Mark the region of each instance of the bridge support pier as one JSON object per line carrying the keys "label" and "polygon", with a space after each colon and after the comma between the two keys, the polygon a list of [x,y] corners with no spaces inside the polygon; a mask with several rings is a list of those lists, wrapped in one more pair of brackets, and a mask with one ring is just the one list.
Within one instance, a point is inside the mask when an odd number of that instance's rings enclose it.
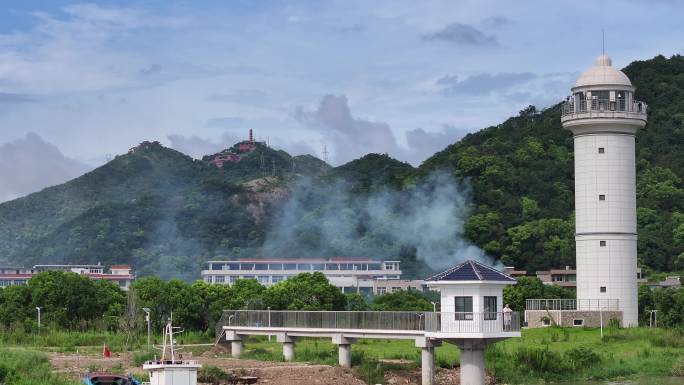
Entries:
{"label": "bridge support pier", "polygon": [[460,349],[460,385],[485,385],[485,362],[484,355],[487,342],[484,340],[461,340],[457,343]]}
{"label": "bridge support pier", "polygon": [[343,335],[336,335],[332,337],[332,342],[338,346],[338,362],[341,367],[346,368],[351,368],[351,345],[357,340],[350,338],[348,338]]}
{"label": "bridge support pier", "polygon": [[285,361],[290,362],[294,360],[295,352],[294,354],[295,338],[288,335],[284,333],[277,335],[277,342],[283,343],[283,356]]}
{"label": "bridge support pier", "polygon": [[421,348],[421,381],[422,385],[434,385],[434,376],[435,372],[434,367],[435,347],[441,345],[441,341],[429,339],[425,337],[420,337],[415,339],[415,346]]}
{"label": "bridge support pier", "polygon": [[231,354],[232,358],[240,358],[242,352],[243,344],[241,340],[237,340],[235,341],[231,341]]}
{"label": "bridge support pier", "polygon": [[231,343],[231,354],[232,358],[239,358],[242,352],[243,344],[242,339],[243,339],[241,335],[239,335],[233,331],[225,331],[225,340]]}

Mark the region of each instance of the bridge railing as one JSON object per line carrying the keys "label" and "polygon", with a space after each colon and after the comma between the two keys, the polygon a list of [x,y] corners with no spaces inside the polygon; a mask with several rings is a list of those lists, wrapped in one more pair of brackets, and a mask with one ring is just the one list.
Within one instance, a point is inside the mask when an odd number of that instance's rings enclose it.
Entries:
{"label": "bridge railing", "polygon": [[483,313],[469,312],[454,313],[438,312],[404,312],[382,311],[280,311],[258,310],[228,310],[223,312],[221,319],[217,325],[217,336],[221,333],[224,327],[231,328],[272,328],[295,329],[320,329],[371,330],[414,331],[453,333],[486,333],[515,332],[520,331],[520,318],[518,312],[487,312]]}

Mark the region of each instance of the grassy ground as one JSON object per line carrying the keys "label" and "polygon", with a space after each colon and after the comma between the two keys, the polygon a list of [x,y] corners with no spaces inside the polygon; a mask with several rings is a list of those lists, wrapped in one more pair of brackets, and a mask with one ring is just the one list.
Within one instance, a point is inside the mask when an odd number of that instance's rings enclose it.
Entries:
{"label": "grassy ground", "polygon": [[21,350],[8,350],[0,349],[0,384],[11,385],[43,385],[47,384],[56,385],[75,385],[79,383],[64,379],[57,375],[52,373],[52,368],[46,356],[40,353]]}
{"label": "grassy ground", "polygon": [[598,329],[572,329],[547,328],[526,330],[522,334],[522,338],[503,341],[490,348],[487,353],[487,366],[496,376],[510,383],[528,383],[548,381],[591,380],[615,379],[636,376],[666,377],[671,376],[684,376],[684,334],[680,331],[641,328],[605,330],[603,339]]}
{"label": "grassy ground", "polygon": [[[11,346],[34,347],[44,351],[73,352],[77,350],[84,352],[101,350],[104,343],[113,351],[136,351],[147,348],[147,334],[131,334],[107,332],[73,332],[57,331],[43,332],[39,335],[14,331],[16,332],[0,332],[0,346]],[[178,344],[214,343],[214,333],[186,332],[178,337]],[[154,335],[150,337],[153,344],[160,344],[162,340],[162,335]]]}
{"label": "grassy ground", "polygon": [[[503,382],[513,384],[519,383],[532,384],[537,383],[595,379],[599,380],[643,376],[655,377],[684,376],[684,332],[671,330],[638,328],[630,329],[607,329],[602,339],[598,329],[576,329],[547,328],[524,330],[520,339],[510,339],[491,346],[487,352],[487,369]],[[56,332],[39,336],[11,333],[0,333],[0,345],[11,346],[33,347],[45,351],[75,351],[98,354],[104,341],[114,353],[122,351],[143,351],[146,345],[146,335],[128,337],[124,334],[108,333],[76,333]],[[417,367],[420,362],[420,351],[411,340],[359,340],[352,348],[352,361],[359,371],[374,372],[374,376],[383,369],[399,364],[403,367]],[[337,364],[337,348],[326,339],[300,339],[295,346],[295,360],[333,365]],[[246,341],[243,357],[262,360],[282,361],[282,346],[274,340],[270,343],[266,337],[252,337]],[[459,352],[456,346],[445,344],[436,349],[436,364],[442,367],[453,367],[459,364]],[[184,344],[213,343],[213,336],[205,333],[186,333],[177,341]],[[193,347],[188,349],[199,355],[209,347]],[[382,367],[378,367],[378,361],[385,362]],[[148,357],[140,354],[141,361]],[[4,354],[9,354],[9,350],[3,349]],[[402,360],[392,364],[391,360]]]}
{"label": "grassy ground", "polygon": [[[606,330],[602,339],[598,329],[572,329],[547,328],[524,330],[520,339],[511,339],[497,343],[487,350],[487,368],[500,380],[506,383],[537,383],[579,380],[598,380],[645,376],[665,377],[670,376],[684,376],[684,333],[659,329],[618,329]],[[407,360],[418,366],[420,362],[420,353],[411,340],[361,340],[352,347],[354,364],[370,360]],[[295,360],[333,364],[337,361],[337,351],[334,345],[321,339],[302,339],[295,345]],[[244,357],[263,360],[282,360],[281,344],[269,342],[264,338],[252,338],[246,344]],[[452,367],[459,362],[459,351],[454,345],[445,344],[436,349],[436,364],[442,367]]]}

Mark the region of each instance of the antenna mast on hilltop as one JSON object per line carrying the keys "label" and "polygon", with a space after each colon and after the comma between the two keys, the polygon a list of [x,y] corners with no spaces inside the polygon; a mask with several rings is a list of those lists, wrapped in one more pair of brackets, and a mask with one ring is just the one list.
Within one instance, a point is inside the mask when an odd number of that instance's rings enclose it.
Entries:
{"label": "antenna mast on hilltop", "polygon": [[323,159],[325,163],[328,163],[328,155],[329,153],[327,149],[327,144],[324,144],[323,153],[322,151],[323,157]]}

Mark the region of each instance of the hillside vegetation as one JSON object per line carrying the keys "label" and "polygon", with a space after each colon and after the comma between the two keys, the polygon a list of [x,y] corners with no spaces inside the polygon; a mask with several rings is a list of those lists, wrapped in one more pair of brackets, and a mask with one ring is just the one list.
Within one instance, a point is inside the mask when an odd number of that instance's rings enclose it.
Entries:
{"label": "hillside vegetation", "polygon": [[[384,155],[371,154],[334,169],[312,156],[295,157],[260,144],[254,152],[244,155],[240,162],[217,167],[156,144],[122,156],[97,169],[67,183],[0,205],[0,262],[27,266],[37,263],[131,263],[140,274],[156,274],[164,277],[197,278],[201,263],[210,258],[233,258],[243,256],[319,256],[364,254],[379,258],[392,257],[404,261],[403,268],[408,277],[427,275],[430,271],[420,256],[421,242],[439,243],[433,238],[413,239],[433,231],[436,238],[457,239],[453,253],[472,258],[469,241],[503,263],[532,271],[574,264],[573,137],[561,127],[559,105],[540,111],[531,106],[501,124],[472,133],[429,158],[418,169]],[[637,98],[649,104],[649,123],[637,136],[637,191],[640,265],[658,271],[684,270],[684,57],[658,58],[631,63],[625,70],[637,88]],[[406,227],[422,209],[410,205],[435,191],[449,194],[457,204],[447,210],[454,220],[446,224],[465,222],[463,232],[439,233],[434,228]],[[428,209],[443,203],[439,195],[424,203]],[[373,205],[386,198],[379,217]],[[445,254],[440,262],[447,263],[458,256]],[[339,223],[345,224],[344,232],[331,231]],[[440,216],[438,211],[425,211],[426,215]],[[454,186],[440,190],[446,183]]]}
{"label": "hillside vegetation", "polygon": [[[531,106],[503,123],[471,134],[425,161],[419,170],[423,173],[444,166],[472,183],[474,211],[466,225],[467,236],[505,264],[535,270],[574,264],[574,193],[572,136],[560,124],[560,105],[539,112]],[[634,62],[624,70],[637,88],[636,98],[649,104],[648,124],[637,135],[637,197],[640,265],[660,271],[684,270],[684,124],[684,56],[675,56],[669,59],[659,56],[650,60]]]}

